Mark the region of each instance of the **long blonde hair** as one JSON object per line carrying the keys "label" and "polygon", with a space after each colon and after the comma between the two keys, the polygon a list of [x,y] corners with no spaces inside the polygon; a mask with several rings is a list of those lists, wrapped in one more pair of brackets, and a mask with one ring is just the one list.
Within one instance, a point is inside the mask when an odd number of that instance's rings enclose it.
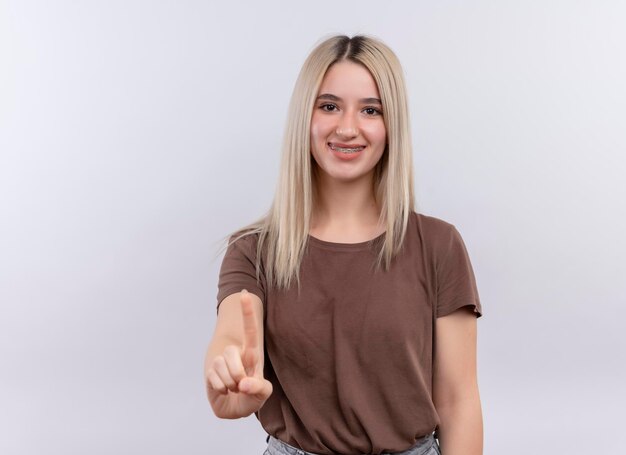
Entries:
{"label": "long blonde hair", "polygon": [[382,42],[371,37],[360,35],[351,37],[339,35],[325,40],[315,47],[306,60],[297,79],[291,99],[283,144],[279,179],[272,205],[268,212],[257,221],[231,234],[229,245],[246,235],[258,234],[256,265],[257,279],[261,273],[261,257],[267,284],[287,289],[295,277],[299,287],[299,267],[307,245],[314,194],[313,162],[310,151],[310,125],[314,104],[322,81],[329,67],[339,61],[347,60],[359,63],[369,70],[377,85],[381,98],[388,145],[377,165],[374,174],[374,197],[381,208],[379,222],[387,228],[375,265],[387,270],[392,259],[402,246],[410,214],[414,209],[412,150],[407,98],[402,68],[395,54]]}

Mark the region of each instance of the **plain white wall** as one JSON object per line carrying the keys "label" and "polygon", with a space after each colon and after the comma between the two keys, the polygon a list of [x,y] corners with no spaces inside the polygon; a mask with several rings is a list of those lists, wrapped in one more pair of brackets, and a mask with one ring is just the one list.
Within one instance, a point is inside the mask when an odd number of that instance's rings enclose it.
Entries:
{"label": "plain white wall", "polygon": [[328,33],[368,33],[380,37],[394,49],[405,67],[410,95],[419,210],[457,225],[471,254],[485,313],[479,321],[479,376],[485,428],[485,454],[566,453],[624,453],[623,424],[626,342],[623,329],[625,297],[626,167],[626,65],[624,57],[626,5],[619,1],[361,1],[357,2],[61,1],[20,0],[0,2],[0,448],[2,454],[263,453],[266,435],[255,417],[233,421],[215,419],[204,394],[202,359],[215,323],[219,238],[266,212],[273,194],[288,100],[301,63],[317,41]]}

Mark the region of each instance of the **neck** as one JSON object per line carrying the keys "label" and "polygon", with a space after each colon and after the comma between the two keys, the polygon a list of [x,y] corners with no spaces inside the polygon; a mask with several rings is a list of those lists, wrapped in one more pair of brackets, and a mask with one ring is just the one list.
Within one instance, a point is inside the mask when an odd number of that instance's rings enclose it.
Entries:
{"label": "neck", "polygon": [[365,176],[357,181],[345,182],[329,179],[324,179],[324,176],[320,175],[316,187],[316,197],[311,222],[311,228],[319,230],[332,229],[336,227],[352,230],[356,230],[366,227],[378,226],[380,210],[375,200],[373,188],[372,175]]}

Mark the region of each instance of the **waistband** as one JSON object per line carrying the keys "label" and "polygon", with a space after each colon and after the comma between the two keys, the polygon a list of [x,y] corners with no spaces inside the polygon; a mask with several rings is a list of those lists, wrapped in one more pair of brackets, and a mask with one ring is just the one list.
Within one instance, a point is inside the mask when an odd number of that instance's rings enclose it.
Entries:
{"label": "waistband", "polygon": [[[268,444],[268,449],[266,453],[270,455],[320,455],[314,453],[305,451],[292,446],[268,434],[267,440]],[[381,455],[426,455],[433,445],[437,444],[433,433],[432,433],[421,438],[410,448],[404,451],[398,452],[382,452]]]}

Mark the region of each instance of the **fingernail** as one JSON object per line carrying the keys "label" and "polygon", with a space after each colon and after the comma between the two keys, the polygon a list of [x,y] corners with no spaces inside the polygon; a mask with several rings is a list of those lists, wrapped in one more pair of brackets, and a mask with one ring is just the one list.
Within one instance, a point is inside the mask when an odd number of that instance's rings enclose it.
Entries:
{"label": "fingernail", "polygon": [[242,382],[241,384],[240,382],[239,389],[244,392],[245,392],[249,390],[249,384],[246,382]]}

